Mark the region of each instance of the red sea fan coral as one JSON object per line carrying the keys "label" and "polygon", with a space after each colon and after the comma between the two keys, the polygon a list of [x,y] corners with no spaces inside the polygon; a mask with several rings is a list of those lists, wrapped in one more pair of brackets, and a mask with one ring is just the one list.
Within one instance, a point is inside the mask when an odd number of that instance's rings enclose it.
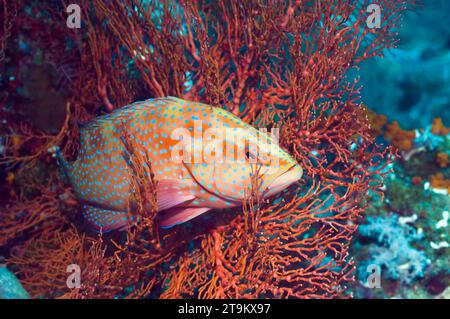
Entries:
{"label": "red sea fan coral", "polygon": [[[62,144],[65,155],[73,158],[77,150],[78,124],[135,100],[170,95],[223,107],[257,127],[281,128],[280,142],[301,164],[304,170],[303,182],[268,202],[262,200],[256,192],[249,193],[247,202],[242,209],[213,213],[167,231],[159,231],[154,222],[154,202],[147,199],[154,198],[154,184],[144,179],[152,173],[144,158],[136,158],[133,164],[136,174],[135,193],[142,217],[142,222],[126,234],[96,235],[84,234],[69,188],[47,176],[25,194],[21,183],[12,183],[6,208],[0,212],[1,220],[0,234],[10,266],[33,296],[77,298],[111,297],[288,298],[327,298],[349,296],[346,286],[352,279],[353,264],[348,254],[349,244],[356,229],[357,218],[364,210],[366,197],[380,191],[391,152],[375,145],[365,107],[359,104],[358,82],[347,77],[361,61],[381,54],[382,50],[395,44],[394,32],[404,6],[403,1],[377,1],[381,9],[381,28],[369,28],[366,24],[368,1],[319,0],[315,1],[187,1],[84,0],[79,2],[83,24],[82,29],[59,28],[66,35],[55,40],[50,57],[67,57],[69,46],[74,59],[81,60],[72,86],[65,91],[67,103],[66,121],[57,137],[23,127],[33,127],[30,120],[13,114],[21,102],[12,95],[6,100],[8,124],[5,155],[0,161],[5,169],[16,176],[26,175],[27,170],[39,164],[56,174],[56,168],[46,150],[49,146]],[[45,51],[52,25],[59,23],[66,2],[54,1],[48,5],[25,4],[17,19],[21,23],[11,30],[34,45],[34,50]],[[80,288],[70,289],[64,285],[67,263],[80,265],[84,279]],[[22,27],[27,23],[49,23],[32,38]],[[21,67],[15,59],[9,59],[13,70]],[[9,52],[14,51],[15,42],[10,42]]]}

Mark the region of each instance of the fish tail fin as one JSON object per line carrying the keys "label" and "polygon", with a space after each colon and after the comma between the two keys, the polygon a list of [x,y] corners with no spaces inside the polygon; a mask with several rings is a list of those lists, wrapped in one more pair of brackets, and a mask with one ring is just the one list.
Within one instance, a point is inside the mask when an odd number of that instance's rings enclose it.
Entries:
{"label": "fish tail fin", "polygon": [[51,156],[55,158],[56,158],[58,164],[61,170],[62,174],[66,179],[70,179],[70,173],[69,175],[70,169],[70,164],[67,162],[62,153],[59,146],[54,146],[50,148],[49,147],[48,152],[53,155]]}

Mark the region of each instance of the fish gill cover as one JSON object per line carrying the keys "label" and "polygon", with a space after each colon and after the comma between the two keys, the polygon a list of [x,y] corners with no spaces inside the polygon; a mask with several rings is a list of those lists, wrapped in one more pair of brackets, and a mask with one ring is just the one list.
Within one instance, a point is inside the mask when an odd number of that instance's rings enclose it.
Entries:
{"label": "fish gill cover", "polygon": [[[5,183],[1,183],[0,246],[8,267],[15,273],[31,297],[38,298],[293,298],[327,298],[352,296],[348,286],[354,279],[354,266],[348,247],[357,228],[358,219],[365,209],[368,197],[380,192],[393,154],[390,149],[376,144],[366,109],[360,102],[358,79],[348,79],[347,74],[365,60],[382,54],[382,50],[395,45],[395,35],[405,3],[397,0],[378,1],[383,13],[380,28],[369,28],[367,20],[368,1],[188,1],[80,0],[81,28],[68,28],[65,1],[44,2],[3,0],[1,13],[4,26],[0,39],[1,85],[1,174]],[[124,134],[122,142],[131,155],[127,164],[132,173],[131,190],[133,203],[126,213],[138,217],[139,222],[124,232],[94,233],[84,224],[80,211],[82,205],[49,150],[59,145],[61,154],[70,161],[75,160],[80,150],[80,131],[89,121],[136,101],[172,96],[225,109],[255,127],[280,128],[280,145],[303,167],[303,179],[274,198],[262,199],[253,181],[244,206],[204,214],[187,223],[165,230],[158,226],[155,169],[128,134]],[[81,272],[80,285],[70,285],[67,279],[73,268]]]}

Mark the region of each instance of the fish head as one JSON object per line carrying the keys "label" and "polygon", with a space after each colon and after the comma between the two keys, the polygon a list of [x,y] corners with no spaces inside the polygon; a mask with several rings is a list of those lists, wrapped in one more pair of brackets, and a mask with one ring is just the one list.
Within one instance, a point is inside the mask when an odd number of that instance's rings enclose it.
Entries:
{"label": "fish head", "polygon": [[[269,136],[265,131],[261,130],[256,133],[250,134],[250,141],[252,146],[248,148],[247,152],[252,172],[257,175],[253,180],[259,180],[259,184],[258,191],[265,197],[269,197],[275,195],[301,179],[303,171],[299,163],[282,148],[278,142],[278,134],[274,134],[274,129]],[[254,136],[257,136],[257,140],[253,141]]]}
{"label": "fish head", "polygon": [[242,125],[235,127],[220,127],[204,133],[202,141],[193,141],[190,145],[198,145],[201,149],[202,156],[196,156],[200,161],[185,164],[193,178],[207,192],[207,196],[214,196],[229,204],[240,205],[255,187],[265,197],[274,196],[300,179],[302,175],[302,169],[295,159],[280,147],[276,137],[270,136],[263,130],[258,130],[249,125]]}

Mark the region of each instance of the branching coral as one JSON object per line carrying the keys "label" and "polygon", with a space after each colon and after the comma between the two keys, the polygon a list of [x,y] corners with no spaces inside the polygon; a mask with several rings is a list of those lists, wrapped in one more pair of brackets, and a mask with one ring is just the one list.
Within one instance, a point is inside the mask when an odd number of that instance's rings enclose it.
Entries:
{"label": "branching coral", "polygon": [[[161,233],[154,225],[154,182],[147,159],[136,157],[132,165],[136,176],[134,205],[140,213],[140,222],[126,233],[96,236],[84,234],[77,214],[67,207],[72,201],[65,186],[52,180],[37,190],[39,195],[22,203],[9,198],[8,209],[2,212],[1,231],[3,244],[10,248],[8,263],[34,297],[190,297],[303,298],[348,296],[345,286],[352,278],[353,264],[348,255],[348,246],[356,227],[357,217],[364,211],[366,195],[372,191],[379,192],[391,151],[381,149],[374,143],[366,111],[359,103],[358,81],[347,81],[346,74],[364,60],[381,54],[382,50],[395,44],[394,31],[398,24],[404,1],[379,1],[383,11],[381,28],[369,29],[366,24],[368,2],[324,0],[312,1],[167,1],[103,0],[81,1],[83,28],[79,30],[63,28],[56,23],[64,10],[64,2],[54,1],[50,4],[26,4],[18,19],[23,24],[43,26],[32,36],[17,25],[13,32],[29,35],[26,40],[49,59],[70,56],[81,63],[70,78],[71,86],[64,88],[68,101],[66,123],[57,136],[22,129],[18,123],[30,123],[30,119],[16,116],[14,111],[21,103],[13,94],[7,97],[9,129],[4,129],[8,142],[14,135],[21,136],[21,143],[32,140],[34,147],[17,146],[21,153],[15,154],[11,142],[6,143],[5,156],[0,160],[10,172],[50,156],[44,152],[48,147],[61,144],[63,153],[73,159],[77,150],[79,123],[138,99],[171,95],[224,107],[257,127],[281,127],[281,144],[303,165],[305,178],[302,183],[268,202],[261,202],[254,193],[243,209],[214,213]],[[83,276],[81,288],[71,290],[64,286],[67,264],[80,264]],[[52,38],[55,27],[66,36]],[[17,68],[19,64],[12,57],[9,62]],[[11,52],[18,43],[11,43]]]}

